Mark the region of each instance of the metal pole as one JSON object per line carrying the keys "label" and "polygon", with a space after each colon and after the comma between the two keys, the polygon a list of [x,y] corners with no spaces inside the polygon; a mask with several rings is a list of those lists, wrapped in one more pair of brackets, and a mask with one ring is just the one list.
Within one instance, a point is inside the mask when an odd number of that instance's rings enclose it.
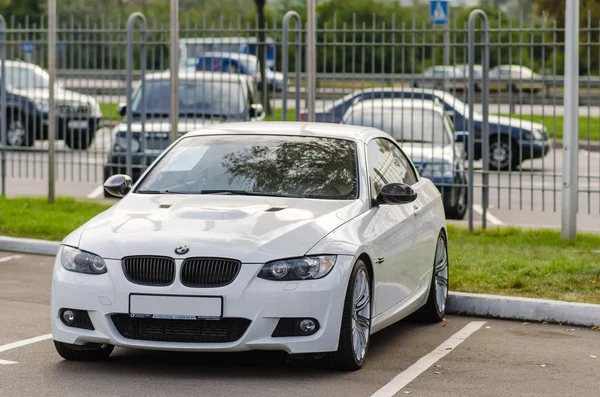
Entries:
{"label": "metal pole", "polygon": [[[282,63],[284,84],[287,84],[289,71],[289,24],[291,19],[294,18],[296,22],[296,57],[295,61],[296,67],[295,71],[296,75],[295,82],[296,91],[295,120],[298,121],[300,114],[300,76],[301,72],[300,68],[301,56],[301,17],[296,11],[289,11],[284,15],[283,22],[283,40]],[[287,101],[288,95],[287,85],[283,88],[282,95],[282,120],[287,122]]]}
{"label": "metal pole", "polygon": [[7,143],[6,120],[6,73],[5,69],[6,57],[6,22],[3,16],[0,14],[0,48],[1,70],[0,74],[1,78],[5,79],[5,83],[0,84],[0,127],[1,161],[1,193],[2,197],[6,197],[6,147]]}
{"label": "metal pole", "polygon": [[[445,66],[451,65],[450,64],[450,16],[451,11],[450,3],[448,3],[447,16],[447,21],[444,25],[444,35],[443,39],[444,43],[443,56],[443,62]],[[449,78],[448,74],[444,72],[444,89],[447,90],[449,86],[448,78]]]}
{"label": "metal pole", "polygon": [[563,151],[563,180],[561,226],[561,239],[575,239],[577,231],[578,187],[578,114],[579,100],[578,96],[579,86],[578,76],[579,58],[579,0],[567,0],[566,5],[565,30],[565,55],[564,104]]}
{"label": "metal pole", "polygon": [[483,67],[483,78],[482,91],[483,99],[482,104],[483,108],[482,151],[483,162],[482,189],[482,205],[483,209],[482,218],[482,227],[486,228],[487,225],[488,189],[489,149],[489,126],[488,117],[489,111],[488,107],[489,83],[488,79],[489,65],[489,24],[486,14],[481,10],[475,10],[470,13],[468,23],[468,43],[469,81],[468,98],[469,114],[468,127],[469,131],[468,142],[468,162],[469,166],[468,197],[468,228],[470,233],[473,229],[474,180],[474,151],[475,147],[474,108],[475,77],[474,76],[475,52],[475,22],[477,17],[481,17],[482,22],[484,54]]}
{"label": "metal pole", "polygon": [[[127,103],[126,108],[126,117],[127,129],[126,138],[127,142],[126,161],[126,174],[132,177],[132,138],[132,124],[133,120],[132,103],[133,79],[133,31],[135,20],[138,17],[141,21],[143,33],[142,40],[145,41],[146,24],[146,20],[143,14],[136,11],[135,13],[131,14],[127,22],[127,40],[126,63],[126,99]],[[142,93],[144,93],[144,87],[142,87]]]}
{"label": "metal pole", "polygon": [[170,13],[170,116],[171,138],[171,143],[178,139],[178,135],[179,97],[179,81],[178,77],[179,51],[179,0],[171,0]]}
{"label": "metal pole", "polygon": [[56,115],[55,100],[56,68],[56,25],[57,21],[56,8],[56,0],[48,0],[48,72],[49,78],[48,119],[48,140],[49,144],[48,159],[48,204],[55,204],[55,180],[56,176],[55,169],[55,144],[57,121]]}
{"label": "metal pole", "polygon": [[307,103],[307,121],[311,122],[315,121],[316,86],[316,19],[315,0],[307,0],[307,22],[306,45],[306,81]]}

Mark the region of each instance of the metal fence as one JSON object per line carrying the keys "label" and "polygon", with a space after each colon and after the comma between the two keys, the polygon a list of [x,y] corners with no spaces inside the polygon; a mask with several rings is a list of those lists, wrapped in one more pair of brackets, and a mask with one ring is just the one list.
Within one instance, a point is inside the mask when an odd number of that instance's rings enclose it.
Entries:
{"label": "metal fence", "polygon": [[[556,212],[560,210],[563,165],[562,144],[563,127],[563,102],[564,29],[554,21],[529,22],[502,17],[490,21],[489,38],[489,172],[483,169],[482,109],[481,31],[475,32],[474,113],[468,113],[468,31],[466,22],[454,20],[447,29],[449,42],[445,44],[443,30],[392,16],[386,21],[339,20],[335,15],[332,22],[323,22],[317,27],[316,120],[335,123],[350,122],[380,127],[400,139],[424,175],[433,178],[446,197],[461,198],[469,184],[474,187],[475,209],[488,207],[481,199],[484,175],[488,176],[489,206],[514,210]],[[126,171],[130,157],[132,173],[138,175],[170,141],[168,89],[160,92],[156,79],[169,68],[169,27],[148,18],[144,40],[139,25],[134,28],[129,54],[125,20],[107,21],[91,24],[71,19],[57,24],[57,113],[56,176],[59,194],[85,195],[112,173]],[[258,102],[273,113],[266,119],[304,119],[306,114],[294,115],[296,106],[305,110],[306,81],[303,58],[305,27],[292,27],[285,37],[279,17],[274,19],[263,32],[250,23],[217,21],[187,21],[180,26],[180,70],[190,70],[186,78],[181,79],[179,98],[193,102],[207,93],[190,85],[181,88],[187,80],[201,81],[197,68],[247,75],[242,107],[254,113]],[[6,189],[9,194],[44,194],[40,181],[48,178],[47,105],[47,30],[43,21],[21,25],[9,21],[6,32],[6,75],[1,77],[6,89],[7,144],[1,148],[6,152]],[[579,100],[579,212],[600,215],[600,26],[588,19],[580,30],[581,66]],[[464,155],[466,135],[444,135],[444,120],[427,124],[412,115],[405,121],[407,100],[435,99],[456,131],[466,131],[471,119],[475,131],[473,177],[469,180]],[[248,57],[234,57],[230,53],[256,54],[258,46],[265,45],[267,93],[257,91],[262,78],[253,65],[242,65]],[[127,124],[118,104],[127,103],[126,63],[129,56],[133,66],[134,90],[143,84],[146,98],[141,99],[141,92],[130,97],[131,128]],[[185,112],[180,114],[180,133],[211,122],[252,118],[220,116],[208,118]],[[225,96],[238,93],[228,89],[215,96],[222,107],[238,103]],[[288,80],[281,75],[284,55],[290,68]],[[211,50],[230,60],[216,63],[217,55],[207,56]],[[435,108],[421,119],[434,120]],[[444,66],[444,50],[450,62]],[[258,40],[262,32],[266,37],[264,43]],[[404,128],[413,131],[405,136]],[[216,79],[223,86],[223,77]]]}

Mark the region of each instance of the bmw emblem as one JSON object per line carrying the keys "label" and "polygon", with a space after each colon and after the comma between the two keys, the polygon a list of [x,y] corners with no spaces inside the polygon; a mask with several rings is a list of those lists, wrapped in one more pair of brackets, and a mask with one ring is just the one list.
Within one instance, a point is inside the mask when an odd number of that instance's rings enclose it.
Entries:
{"label": "bmw emblem", "polygon": [[180,246],[179,246],[175,249],[175,253],[179,255],[183,255],[189,252],[189,247],[184,245]]}

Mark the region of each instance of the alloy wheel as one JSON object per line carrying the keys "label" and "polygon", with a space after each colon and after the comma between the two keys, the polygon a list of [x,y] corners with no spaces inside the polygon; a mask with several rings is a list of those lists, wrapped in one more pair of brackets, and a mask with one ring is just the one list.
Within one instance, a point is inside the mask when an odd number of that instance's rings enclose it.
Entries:
{"label": "alloy wheel", "polygon": [[14,120],[9,123],[7,130],[7,142],[9,146],[22,146],[25,144],[26,134],[26,130],[24,125],[22,121],[18,120]]}
{"label": "alloy wheel", "polygon": [[352,328],[352,345],[355,358],[359,363],[364,359],[366,352],[370,335],[371,301],[370,288],[368,276],[365,269],[360,269],[356,276],[353,293]]}
{"label": "alloy wheel", "polygon": [[448,293],[448,259],[445,239],[440,236],[438,240],[436,256],[435,275],[434,273],[436,288],[436,296],[437,306],[440,313],[444,312]]}

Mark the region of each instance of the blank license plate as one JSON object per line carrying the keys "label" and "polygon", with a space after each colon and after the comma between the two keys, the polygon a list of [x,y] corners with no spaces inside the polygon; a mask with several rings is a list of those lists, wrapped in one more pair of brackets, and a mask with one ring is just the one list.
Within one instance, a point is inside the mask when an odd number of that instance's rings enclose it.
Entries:
{"label": "blank license plate", "polygon": [[184,319],[188,320],[205,319],[217,320],[222,318],[223,297],[213,296],[183,296],[161,295],[150,295],[130,294],[130,316],[134,317],[164,319]]}
{"label": "blank license plate", "polygon": [[72,129],[87,129],[88,127],[88,122],[83,120],[81,121],[77,120],[73,120],[68,122],[68,127]]}

